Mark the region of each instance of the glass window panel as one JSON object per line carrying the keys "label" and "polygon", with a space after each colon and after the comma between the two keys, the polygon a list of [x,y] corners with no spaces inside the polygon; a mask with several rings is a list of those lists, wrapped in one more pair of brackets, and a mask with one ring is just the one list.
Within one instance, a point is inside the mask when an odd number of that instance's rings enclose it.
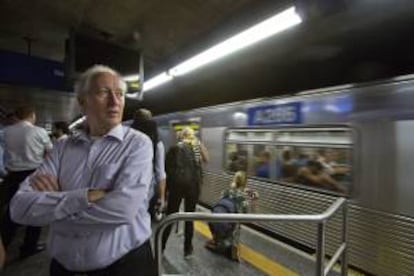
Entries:
{"label": "glass window panel", "polygon": [[349,193],[352,177],[352,160],[351,149],[341,149],[324,147],[277,146],[277,179],[287,182],[309,186],[316,188],[324,189],[342,193]]}
{"label": "glass window panel", "polygon": [[272,178],[271,176],[273,175],[272,170],[274,162],[272,160],[272,153],[271,146],[259,145],[253,145],[253,153],[250,164],[253,164],[251,172],[251,175],[263,178]]}
{"label": "glass window panel", "polygon": [[249,140],[256,141],[269,141],[269,142],[273,140],[273,133],[271,132],[249,132]]}
{"label": "glass window panel", "polygon": [[244,141],[242,140],[247,140],[247,134],[249,133],[245,132],[235,131],[230,131],[232,132],[228,132],[227,137],[228,140],[239,140]]}
{"label": "glass window panel", "polygon": [[352,144],[352,137],[350,131],[332,131],[326,130],[328,131],[296,131],[282,132],[278,132],[276,139],[277,142],[286,142],[307,143],[318,143],[341,144]]}
{"label": "glass window panel", "polygon": [[248,166],[247,162],[248,150],[247,151],[248,146],[246,145],[242,145],[233,143],[230,143],[226,144],[226,160],[225,164],[227,170],[234,172],[241,170],[243,171],[247,171],[247,166]]}

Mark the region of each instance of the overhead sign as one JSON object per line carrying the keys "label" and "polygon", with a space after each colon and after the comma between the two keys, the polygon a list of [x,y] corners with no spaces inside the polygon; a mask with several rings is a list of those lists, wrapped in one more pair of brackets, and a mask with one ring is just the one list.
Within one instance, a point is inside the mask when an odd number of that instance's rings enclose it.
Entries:
{"label": "overhead sign", "polygon": [[248,109],[248,125],[270,125],[293,124],[298,124],[302,123],[301,102],[295,102],[293,103],[284,104],[278,105],[270,105],[253,107]]}
{"label": "overhead sign", "polygon": [[0,83],[7,83],[27,86],[32,87],[38,87],[55,90],[65,91],[69,90],[65,87],[64,70],[64,66],[62,63],[37,57],[27,55],[8,51],[0,50]]}

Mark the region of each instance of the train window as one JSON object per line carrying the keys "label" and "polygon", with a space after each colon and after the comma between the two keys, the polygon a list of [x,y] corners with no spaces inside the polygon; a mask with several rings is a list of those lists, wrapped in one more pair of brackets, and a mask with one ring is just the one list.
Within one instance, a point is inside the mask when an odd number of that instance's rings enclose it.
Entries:
{"label": "train window", "polygon": [[302,185],[344,193],[350,191],[352,180],[352,137],[350,129],[339,127],[335,128],[305,128],[271,129],[262,130],[258,129],[244,129],[228,130],[226,138],[226,159],[225,164],[226,170],[233,172],[240,170],[246,171],[251,176],[278,181],[288,184]]}
{"label": "train window", "polygon": [[269,146],[258,144],[260,145],[253,145],[253,153],[251,158],[249,158],[249,162],[247,163],[251,164],[251,169],[249,175],[250,175],[263,178],[269,178],[273,175],[272,171],[274,162],[273,162],[271,146]]}
{"label": "train window", "polygon": [[277,160],[277,179],[285,182],[298,184],[335,191],[335,192],[346,193],[349,191],[351,182],[351,162],[352,158],[350,148],[344,148],[316,147],[294,146],[281,146],[276,148],[278,153]]}
{"label": "train window", "polygon": [[248,167],[247,161],[248,149],[248,145],[238,144],[233,143],[230,143],[226,144],[226,169],[231,172],[235,172],[240,170],[245,171],[247,171]]}
{"label": "train window", "polygon": [[273,133],[269,132],[261,132],[255,131],[257,132],[249,132],[249,140],[258,141],[267,141],[269,142],[273,140]]}
{"label": "train window", "polygon": [[231,131],[233,132],[229,132],[227,136],[227,140],[247,140],[247,134],[249,133],[245,132],[237,131]]}
{"label": "train window", "polygon": [[327,144],[325,143],[334,144],[351,144],[351,136],[349,131],[341,130],[324,130],[322,131],[309,129],[311,130],[305,130],[301,131],[295,130],[278,132],[276,138],[276,142],[283,143],[283,142],[296,143],[310,143]]}

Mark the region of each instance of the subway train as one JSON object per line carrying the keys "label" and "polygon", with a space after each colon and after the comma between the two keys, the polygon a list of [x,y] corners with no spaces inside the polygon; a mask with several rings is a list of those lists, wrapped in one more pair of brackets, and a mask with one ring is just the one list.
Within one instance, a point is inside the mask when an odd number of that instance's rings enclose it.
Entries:
{"label": "subway train", "polygon": [[[211,207],[220,196],[221,191],[227,187],[235,170],[247,170],[249,177],[248,185],[260,194],[256,209],[257,213],[288,214],[310,214],[321,213],[339,196],[348,197],[348,256],[350,265],[370,274],[379,275],[411,275],[414,271],[414,205],[412,201],[414,190],[414,75],[405,75],[386,80],[367,83],[340,86],[301,92],[286,96],[237,102],[156,116],[161,137],[167,148],[176,142],[177,135],[184,126],[194,127],[209,151],[211,161],[205,165],[200,203]],[[314,250],[317,236],[316,225],[307,223],[257,222],[253,226],[302,248]],[[328,224],[326,235],[326,253],[332,256],[340,242],[341,214],[337,214]]]}

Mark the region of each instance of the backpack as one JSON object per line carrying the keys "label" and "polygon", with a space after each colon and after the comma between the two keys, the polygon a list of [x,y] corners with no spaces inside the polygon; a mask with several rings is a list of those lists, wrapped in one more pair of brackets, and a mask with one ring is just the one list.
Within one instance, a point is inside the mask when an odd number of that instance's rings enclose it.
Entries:
{"label": "backpack", "polygon": [[199,185],[201,173],[201,168],[196,160],[194,152],[191,146],[186,143],[181,142],[174,146],[169,149],[166,156],[166,172],[168,177],[172,179],[173,182],[183,186],[185,188],[194,186],[195,184]]}
{"label": "backpack", "polygon": [[[215,238],[216,239],[221,240],[219,239],[224,239],[232,235],[233,232],[236,226],[236,223],[226,222],[210,222],[209,225],[210,230]],[[212,213],[237,213],[237,208],[235,200],[227,196],[225,196],[220,199],[212,208]]]}

